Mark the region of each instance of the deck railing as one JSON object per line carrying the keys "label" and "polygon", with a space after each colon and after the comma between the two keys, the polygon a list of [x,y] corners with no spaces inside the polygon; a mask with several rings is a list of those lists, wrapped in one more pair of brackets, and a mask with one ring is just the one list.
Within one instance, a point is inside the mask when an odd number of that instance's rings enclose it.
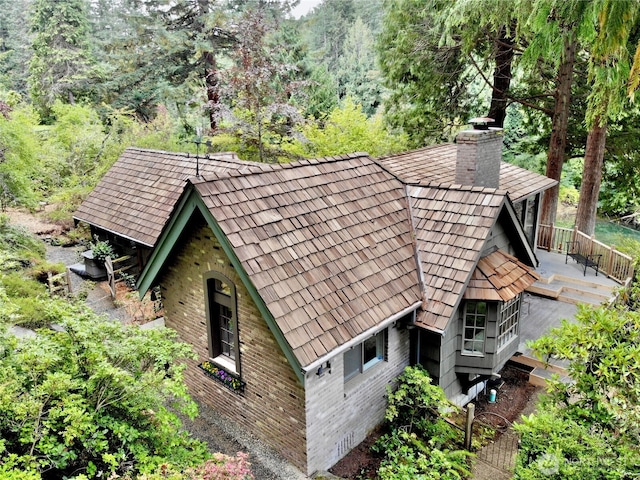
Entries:
{"label": "deck railing", "polygon": [[538,236],[538,248],[544,249],[548,251],[566,254],[567,242],[574,241],[579,241],[584,251],[588,254],[598,254],[602,255],[599,270],[617,282],[624,284],[628,279],[633,277],[634,272],[633,261],[632,257],[616,250],[613,246],[610,247],[579,231],[576,228],[572,229],[557,227],[554,225],[540,225]]}

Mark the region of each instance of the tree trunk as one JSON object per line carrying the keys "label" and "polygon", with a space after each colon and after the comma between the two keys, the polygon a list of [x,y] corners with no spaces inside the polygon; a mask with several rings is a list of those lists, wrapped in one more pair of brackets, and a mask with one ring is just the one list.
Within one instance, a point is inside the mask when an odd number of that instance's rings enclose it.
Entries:
{"label": "tree trunk", "polygon": [[606,123],[600,123],[600,118],[597,118],[587,137],[584,166],[580,191],[579,203],[576,215],[576,228],[580,231],[588,235],[593,235],[595,230],[596,217],[597,211],[597,205],[603,170],[607,128]]}
{"label": "tree trunk", "polygon": [[494,72],[492,97],[488,117],[495,119],[491,125],[502,128],[506,114],[507,102],[507,93],[512,78],[511,67],[514,54],[514,42],[512,37],[508,36],[506,26],[502,25],[498,37],[495,41],[495,60],[496,66]]}
{"label": "tree trunk", "polygon": [[220,105],[220,98],[219,85],[217,73],[217,65],[214,53],[210,52],[204,52],[203,54],[205,73],[205,85],[207,97],[207,109],[209,118],[211,133],[215,133],[217,129],[217,121]]}
{"label": "tree trunk", "polygon": [[[555,94],[555,101],[551,133],[547,158],[546,176],[560,182],[565,155],[568,126],[570,111],[571,91],[573,80],[573,71],[577,41],[574,35],[570,31],[565,38],[564,47],[564,59],[559,66]],[[543,196],[540,221],[543,224],[550,225],[555,223],[559,193],[559,184],[552,188],[545,191]]]}

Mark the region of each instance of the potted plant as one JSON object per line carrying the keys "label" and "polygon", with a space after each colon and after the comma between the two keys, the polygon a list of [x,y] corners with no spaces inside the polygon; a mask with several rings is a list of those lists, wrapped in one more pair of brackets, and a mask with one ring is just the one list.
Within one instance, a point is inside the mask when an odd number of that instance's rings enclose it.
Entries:
{"label": "potted plant", "polygon": [[96,235],[94,238],[95,241],[90,244],[91,249],[82,254],[84,263],[85,271],[88,276],[94,279],[106,277],[105,261],[107,257],[113,257],[115,256],[113,248],[107,241],[101,241]]}

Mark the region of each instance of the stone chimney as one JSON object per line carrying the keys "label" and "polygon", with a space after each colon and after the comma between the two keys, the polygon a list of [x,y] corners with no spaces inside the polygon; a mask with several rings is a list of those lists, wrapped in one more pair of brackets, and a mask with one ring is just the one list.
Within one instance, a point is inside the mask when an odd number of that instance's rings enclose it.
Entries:
{"label": "stone chimney", "polygon": [[494,120],[487,118],[474,118],[468,122],[474,125],[474,130],[466,130],[459,133],[456,138],[457,150],[455,183],[465,185],[498,188],[499,184],[500,165],[502,158],[503,132],[501,128],[488,127],[487,124]]}

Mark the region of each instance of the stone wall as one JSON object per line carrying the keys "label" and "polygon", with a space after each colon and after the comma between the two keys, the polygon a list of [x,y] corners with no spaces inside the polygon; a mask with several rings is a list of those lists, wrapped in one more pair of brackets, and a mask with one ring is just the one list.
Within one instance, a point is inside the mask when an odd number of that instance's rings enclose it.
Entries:
{"label": "stone wall", "polygon": [[[167,326],[176,330],[182,340],[192,345],[196,354],[196,360],[189,360],[185,378],[193,396],[244,427],[266,443],[272,446],[291,462],[303,471],[307,470],[305,423],[305,396],[303,388],[245,287],[209,227],[200,219],[191,221],[171,255],[169,261],[160,278]],[[237,296],[239,341],[242,380],[247,383],[243,394],[234,392],[204,374],[196,365],[209,359],[205,307],[205,294],[203,274],[213,271],[219,272],[235,282]]]}

